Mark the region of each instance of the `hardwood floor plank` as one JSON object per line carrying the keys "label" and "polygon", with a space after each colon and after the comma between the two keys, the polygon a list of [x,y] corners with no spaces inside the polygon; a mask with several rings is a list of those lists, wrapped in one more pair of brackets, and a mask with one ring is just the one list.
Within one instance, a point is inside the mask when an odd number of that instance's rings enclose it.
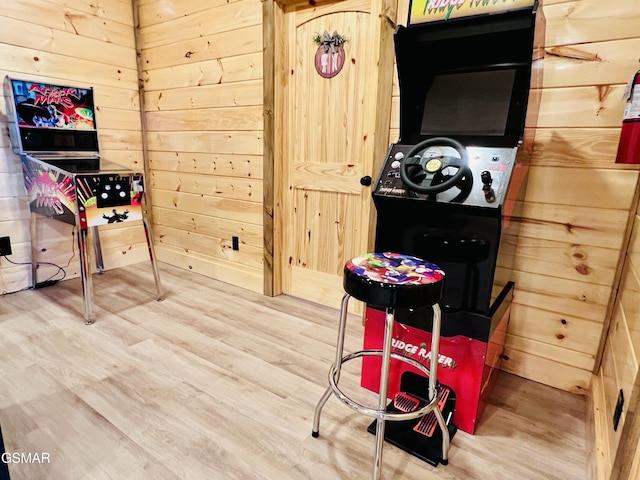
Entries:
{"label": "hardwood floor plank", "polygon": [[[143,471],[146,478],[161,478],[166,479],[181,478],[175,476],[160,462],[154,461],[103,417],[67,389],[51,395],[41,397],[3,410],[3,415],[10,417],[10,441],[4,440],[8,452],[35,452],[48,454],[51,463],[22,463],[9,465],[11,479],[43,479],[47,478],[74,479],[88,478],[97,479],[132,478],[131,474],[140,475]],[[17,436],[13,433],[18,426],[21,434]],[[3,417],[3,434],[6,422]]]}
{"label": "hardwood floor plank", "polygon": [[[96,323],[86,327],[82,317],[82,290],[78,277],[45,289],[5,295],[0,310],[0,418],[7,452],[49,452],[50,463],[9,463],[11,480],[32,479],[177,479],[354,480],[371,478],[375,438],[365,430],[371,420],[330,398],[322,413],[319,439],[310,437],[315,405],[325,389],[337,334],[339,298],[335,310],[285,296],[270,298],[161,263],[161,278],[166,291],[165,300],[157,303],[151,270],[140,264],[94,275]],[[435,468],[388,444],[384,450],[383,479],[495,480],[584,479],[588,476],[584,398],[503,373],[474,436],[459,431],[453,439],[449,465]],[[340,386],[361,402],[374,403],[375,395],[359,387],[361,365],[357,360],[344,365]],[[361,349],[363,331],[360,315],[350,316],[345,350]]]}

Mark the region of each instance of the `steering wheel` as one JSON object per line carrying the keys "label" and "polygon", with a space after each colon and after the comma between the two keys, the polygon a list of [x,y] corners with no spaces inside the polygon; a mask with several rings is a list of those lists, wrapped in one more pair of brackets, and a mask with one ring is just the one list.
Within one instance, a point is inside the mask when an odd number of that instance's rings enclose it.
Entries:
{"label": "steering wheel", "polygon": [[[403,182],[410,191],[423,194],[434,194],[443,192],[459,184],[469,172],[467,150],[462,144],[455,140],[447,137],[435,137],[419,143],[412,148],[402,160],[400,167],[400,175]],[[458,153],[459,157],[444,155],[428,158],[425,162],[419,153],[434,145],[451,147]],[[449,166],[458,167],[457,172],[440,183],[434,181],[438,176],[441,180],[443,175],[438,175]],[[413,181],[415,177],[419,181]]]}

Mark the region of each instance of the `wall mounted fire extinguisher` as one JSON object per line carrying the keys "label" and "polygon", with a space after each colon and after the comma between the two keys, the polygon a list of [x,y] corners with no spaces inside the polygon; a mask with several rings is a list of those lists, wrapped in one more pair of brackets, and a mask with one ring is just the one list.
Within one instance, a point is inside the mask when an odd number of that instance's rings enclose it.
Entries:
{"label": "wall mounted fire extinguisher", "polygon": [[630,81],[625,91],[625,97],[627,104],[624,113],[622,128],[616,160],[616,163],[631,164],[640,164],[640,71],[638,71]]}

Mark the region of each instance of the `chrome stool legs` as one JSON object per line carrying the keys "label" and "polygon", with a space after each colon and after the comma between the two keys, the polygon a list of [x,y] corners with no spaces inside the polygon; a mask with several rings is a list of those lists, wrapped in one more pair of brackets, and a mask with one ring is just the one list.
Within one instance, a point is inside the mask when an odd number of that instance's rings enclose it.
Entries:
{"label": "chrome stool legs", "polygon": [[[381,369],[379,393],[378,410],[382,412],[386,411],[388,383],[391,355],[394,319],[394,309],[386,308],[386,316]],[[376,445],[373,474],[372,478],[376,480],[380,478],[382,466],[382,452],[384,443],[385,423],[384,418],[378,417],[376,421]]]}
{"label": "chrome stool legs", "polygon": [[[348,309],[349,294],[345,294],[342,299],[338,334],[335,361],[330,370],[330,377],[332,371],[336,369],[335,377],[337,382],[339,380],[343,354],[346,329],[346,321]],[[315,410],[312,433],[312,436],[317,438],[319,435],[319,426],[321,410],[324,406],[330,397],[332,392],[332,387],[329,385],[317,405]]]}
{"label": "chrome stool legs", "polygon": [[[318,437],[321,411],[333,392],[341,401],[353,409],[372,417],[376,417],[376,447],[372,480],[379,480],[381,476],[382,462],[382,456],[385,434],[385,420],[395,421],[415,419],[433,411],[442,432],[442,464],[448,463],[448,451],[450,443],[450,435],[443,415],[438,405],[437,369],[438,364],[441,318],[440,308],[438,304],[433,305],[433,320],[430,367],[426,367],[415,360],[392,352],[392,344],[394,320],[394,308],[386,308],[386,316],[384,337],[382,350],[363,350],[344,356],[344,343],[346,330],[347,308],[350,295],[345,293],[342,300],[335,361],[332,365],[329,372],[329,386],[325,391],[315,408],[312,433],[312,437]],[[413,412],[392,413],[386,411],[390,364],[392,358],[407,363],[416,368],[429,377],[429,404]],[[344,394],[338,386],[342,364],[350,360],[364,356],[380,356],[382,360],[380,379],[380,384],[377,408],[371,408],[354,401]]]}

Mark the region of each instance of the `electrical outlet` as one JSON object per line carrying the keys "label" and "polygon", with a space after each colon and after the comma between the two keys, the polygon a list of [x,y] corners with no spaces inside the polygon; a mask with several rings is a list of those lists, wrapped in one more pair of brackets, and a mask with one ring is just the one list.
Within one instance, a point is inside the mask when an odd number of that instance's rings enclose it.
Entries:
{"label": "electrical outlet", "polygon": [[4,256],[11,255],[12,253],[10,239],[9,235],[4,237],[0,237],[0,256]]}

